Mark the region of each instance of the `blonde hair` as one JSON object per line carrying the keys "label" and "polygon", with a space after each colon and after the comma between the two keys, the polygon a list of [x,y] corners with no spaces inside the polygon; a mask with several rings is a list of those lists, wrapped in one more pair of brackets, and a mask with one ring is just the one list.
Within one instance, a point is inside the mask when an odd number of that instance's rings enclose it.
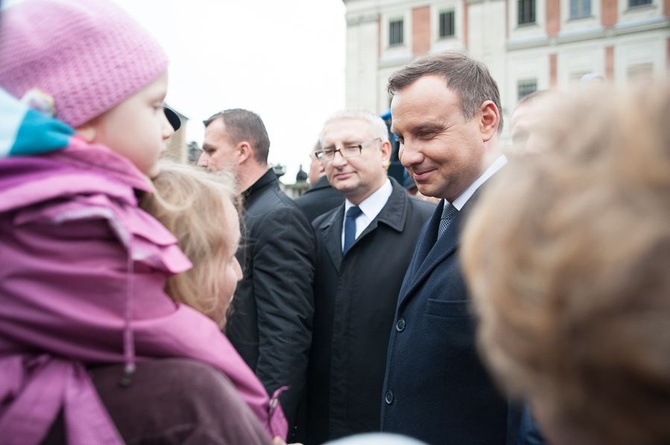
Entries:
{"label": "blonde hair", "polygon": [[152,179],[155,192],[144,196],[140,206],[157,219],[177,237],[179,246],[194,265],[191,269],[168,279],[165,292],[174,300],[186,304],[205,314],[223,327],[225,323],[225,314],[219,314],[223,299],[228,299],[231,295],[222,295],[221,270],[228,259],[225,254],[227,241],[223,223],[230,215],[226,213],[225,201],[230,200],[238,210],[239,206],[233,175],[229,172],[210,173],[198,167],[161,160],[159,174]]}
{"label": "blonde hair", "polygon": [[550,151],[512,161],[490,183],[467,221],[462,243],[463,267],[480,320],[478,336],[481,349],[500,382],[512,394],[538,403],[551,430],[566,434],[569,443],[605,443],[609,445],[670,443],[670,224],[670,84],[654,84],[622,91],[601,85],[590,85],[545,108],[540,128]]}

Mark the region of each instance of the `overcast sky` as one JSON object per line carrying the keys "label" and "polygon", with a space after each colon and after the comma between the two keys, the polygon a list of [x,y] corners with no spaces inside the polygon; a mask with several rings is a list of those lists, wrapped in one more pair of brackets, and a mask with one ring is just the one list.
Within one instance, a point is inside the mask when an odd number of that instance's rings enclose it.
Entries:
{"label": "overcast sky", "polygon": [[282,180],[287,183],[293,182],[300,163],[306,171],[309,163],[308,153],[316,140],[322,124],[331,113],[344,107],[345,23],[345,8],[342,0],[187,0],[116,0],[152,32],[163,45],[170,58],[168,103],[191,120],[186,129],[188,141],[194,140],[201,146],[203,134],[202,121],[217,111],[228,108],[246,108],[259,114],[265,122],[271,141],[269,162],[285,164],[288,172]]}

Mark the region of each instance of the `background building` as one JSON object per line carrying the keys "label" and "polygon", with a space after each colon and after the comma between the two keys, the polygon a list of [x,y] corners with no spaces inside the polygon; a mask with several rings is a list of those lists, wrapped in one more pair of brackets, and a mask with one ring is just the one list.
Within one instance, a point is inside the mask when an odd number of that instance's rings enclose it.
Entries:
{"label": "background building", "polygon": [[367,109],[383,114],[391,102],[385,88],[389,75],[415,57],[448,49],[466,52],[487,65],[500,87],[503,115],[506,119],[520,98],[533,91],[550,88],[566,89],[587,73],[597,73],[616,83],[624,83],[631,79],[646,76],[666,76],[670,59],[670,0],[351,0],[343,0],[347,10],[346,106]]}

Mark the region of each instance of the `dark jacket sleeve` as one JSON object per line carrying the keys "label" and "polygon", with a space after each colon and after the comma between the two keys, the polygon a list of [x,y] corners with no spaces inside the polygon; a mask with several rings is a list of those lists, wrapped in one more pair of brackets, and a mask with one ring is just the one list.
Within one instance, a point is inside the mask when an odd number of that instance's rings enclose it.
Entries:
{"label": "dark jacket sleeve", "polygon": [[315,243],[313,229],[299,209],[294,206],[281,208],[268,212],[257,227],[252,261],[254,265],[253,285],[258,309],[258,326],[259,352],[256,373],[271,395],[278,387],[289,386],[279,399],[290,424],[294,418],[304,385],[307,364],[312,338],[312,324],[314,308],[312,284],[314,276],[314,257]]}

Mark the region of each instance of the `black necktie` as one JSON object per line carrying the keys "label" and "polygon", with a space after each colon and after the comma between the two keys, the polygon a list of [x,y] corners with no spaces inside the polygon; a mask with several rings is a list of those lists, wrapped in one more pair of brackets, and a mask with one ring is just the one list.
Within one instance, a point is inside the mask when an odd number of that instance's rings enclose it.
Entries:
{"label": "black necktie", "polygon": [[455,216],[457,215],[458,211],[453,205],[445,201],[445,203],[442,214],[438,230],[438,238],[442,236],[442,235],[446,230]]}
{"label": "black necktie", "polygon": [[344,230],[344,242],[343,253],[347,252],[353,243],[356,237],[356,218],[362,214],[361,208],[354,206],[348,209],[346,213],[345,219]]}

